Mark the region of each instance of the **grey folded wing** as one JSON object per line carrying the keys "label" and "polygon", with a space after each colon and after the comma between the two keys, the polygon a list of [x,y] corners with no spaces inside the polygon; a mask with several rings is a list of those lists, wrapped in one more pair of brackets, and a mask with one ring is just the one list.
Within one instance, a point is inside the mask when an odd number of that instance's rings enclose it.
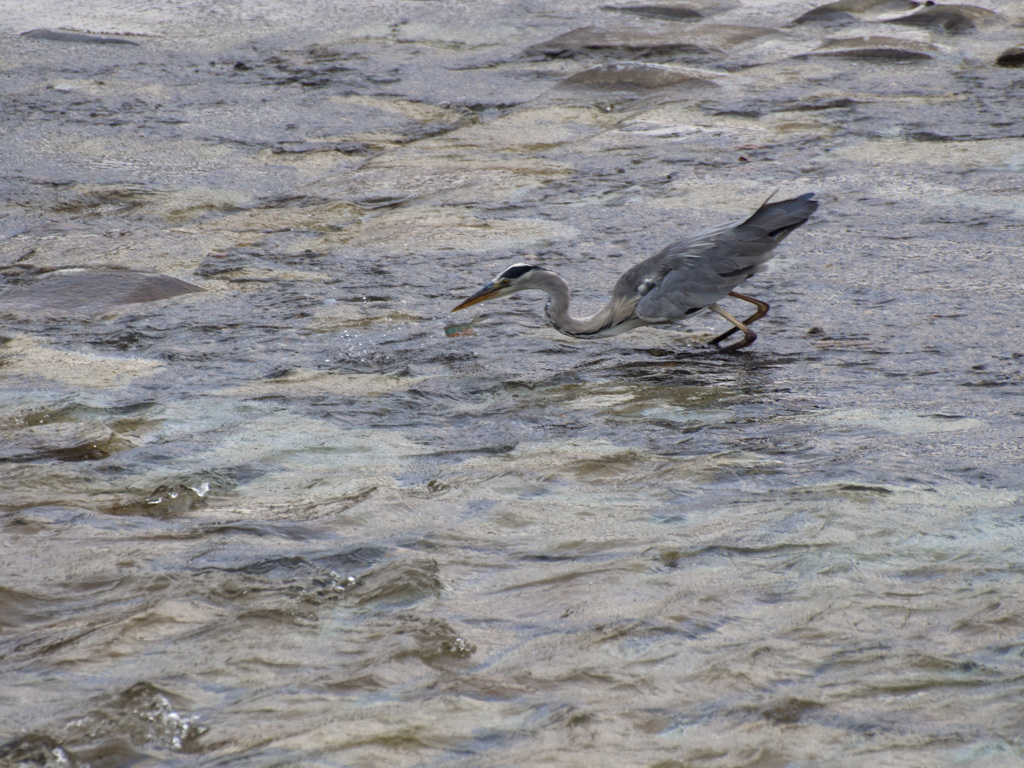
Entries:
{"label": "grey folded wing", "polygon": [[792,231],[804,223],[818,206],[810,194],[799,198],[764,205],[750,217],[705,231],[692,238],[672,244],[659,253],[628,270],[616,285],[613,295],[632,293],[640,297],[635,310],[637,316],[647,322],[663,322],[683,319],[721,299],[752,275],[765,269],[773,248]]}

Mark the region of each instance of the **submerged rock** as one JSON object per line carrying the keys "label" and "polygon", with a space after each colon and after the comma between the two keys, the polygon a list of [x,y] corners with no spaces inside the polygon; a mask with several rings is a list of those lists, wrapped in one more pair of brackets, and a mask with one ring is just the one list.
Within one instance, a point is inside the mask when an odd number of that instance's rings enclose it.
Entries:
{"label": "submerged rock", "polygon": [[688,84],[699,86],[715,84],[712,79],[713,75],[685,68],[667,65],[628,62],[602,65],[579,72],[563,80],[561,85],[565,86],[591,88],[606,90],[651,90]]}
{"label": "submerged rock", "polygon": [[672,21],[695,21],[704,17],[699,11],[682,5],[658,4],[642,4],[638,5],[625,5],[619,6],[609,5],[603,6],[604,10],[614,11],[649,18],[654,18]]}
{"label": "submerged rock", "polygon": [[73,756],[58,742],[48,735],[37,733],[30,733],[15,738],[0,745],[0,765],[9,766],[65,766],[69,768],[77,768],[79,761]]}
{"label": "submerged rock", "polygon": [[980,26],[998,21],[1003,18],[998,14],[983,8],[966,5],[935,5],[922,8],[909,15],[887,20],[892,23],[924,27],[951,34],[962,34],[972,31]]}
{"label": "submerged rock", "polygon": [[1002,67],[1015,68],[1024,67],[1024,46],[1015,46],[1003,52],[996,60],[996,65]]}
{"label": "submerged rock", "polygon": [[911,12],[920,7],[922,3],[911,0],[839,0],[810,10],[793,21],[798,24],[813,22],[845,22],[850,23],[862,20],[874,20],[888,14],[899,14]]}
{"label": "submerged rock", "polygon": [[103,425],[71,422],[59,422],[28,427],[3,432],[0,442],[0,461],[11,461],[18,462],[51,459],[66,461],[94,460],[104,458],[117,450],[120,444],[114,432]]}
{"label": "submerged rock", "polygon": [[96,313],[121,305],[150,302],[203,291],[200,287],[171,276],[130,270],[71,268],[43,274],[0,295],[0,313],[23,315],[65,313]]}
{"label": "submerged rock", "polygon": [[83,741],[103,744],[105,757],[115,754],[119,759],[106,761],[106,765],[124,765],[138,762],[138,749],[156,749],[186,753],[194,750],[196,740],[208,730],[200,723],[197,715],[184,713],[173,699],[173,694],[146,681],[136,683],[75,719],[66,729],[76,741]]}
{"label": "submerged rock", "polygon": [[810,22],[843,23],[866,22],[892,23],[923,27],[951,34],[963,34],[976,28],[1002,19],[1001,15],[980,7],[968,5],[940,5],[929,2],[916,2],[912,0],[839,0],[811,10],[796,19],[793,23],[800,24]]}
{"label": "submerged rock", "polygon": [[590,26],[577,29],[530,47],[525,52],[530,55],[542,55],[550,57],[564,57],[585,54],[607,54],[633,59],[651,56],[668,56],[684,54],[705,54],[726,51],[748,41],[770,34],[775,30],[758,27],[712,24],[704,24],[693,26],[666,25],[650,26]]}
{"label": "submerged rock", "polygon": [[928,43],[877,36],[828,39],[817,49],[797,57],[821,56],[861,60],[865,59],[886,62],[905,62],[927,60],[941,52],[939,48]]}
{"label": "submerged rock", "polygon": [[21,34],[22,37],[60,42],[67,42],[108,45],[130,45],[135,46],[140,43],[120,36],[99,35],[69,30],[41,28],[28,31]]}

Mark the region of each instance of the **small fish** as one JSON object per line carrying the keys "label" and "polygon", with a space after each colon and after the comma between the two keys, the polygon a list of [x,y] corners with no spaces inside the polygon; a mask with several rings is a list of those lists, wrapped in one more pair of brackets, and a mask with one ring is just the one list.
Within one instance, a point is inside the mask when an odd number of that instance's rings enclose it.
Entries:
{"label": "small fish", "polygon": [[445,335],[449,337],[477,335],[473,327],[481,317],[479,313],[469,323],[449,325],[445,327]]}

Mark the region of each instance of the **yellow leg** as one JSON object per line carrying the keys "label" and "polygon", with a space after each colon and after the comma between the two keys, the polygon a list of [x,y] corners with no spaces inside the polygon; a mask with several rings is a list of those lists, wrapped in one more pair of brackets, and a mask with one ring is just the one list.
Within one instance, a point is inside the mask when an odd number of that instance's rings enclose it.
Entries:
{"label": "yellow leg", "polygon": [[[769,310],[769,304],[760,300],[735,292],[730,292],[728,295],[756,305],[757,311],[741,323],[744,325],[748,325],[765,316]],[[716,345],[737,331],[739,327],[734,327],[716,337],[708,343]],[[745,346],[748,344],[742,344],[739,346]],[[732,348],[740,348],[738,347],[729,347]]]}
{"label": "yellow leg", "polygon": [[[708,308],[722,317],[734,325],[735,327],[730,333],[737,329],[744,334],[744,338],[740,341],[722,348],[725,351],[730,351],[737,350],[750,345],[755,341],[757,337],[756,333],[749,328],[742,322],[725,310],[713,303]],[[715,343],[729,334],[724,334],[711,342]]]}

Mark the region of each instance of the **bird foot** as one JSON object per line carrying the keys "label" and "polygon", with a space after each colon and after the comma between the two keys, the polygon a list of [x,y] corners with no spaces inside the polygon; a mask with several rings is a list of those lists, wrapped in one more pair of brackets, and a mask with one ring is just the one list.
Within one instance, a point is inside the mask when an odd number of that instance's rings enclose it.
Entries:
{"label": "bird foot", "polygon": [[714,339],[703,346],[709,349],[713,349],[720,352],[732,352],[737,351],[750,345],[757,339],[755,335],[750,337],[745,337],[741,340],[728,345],[722,346]]}

